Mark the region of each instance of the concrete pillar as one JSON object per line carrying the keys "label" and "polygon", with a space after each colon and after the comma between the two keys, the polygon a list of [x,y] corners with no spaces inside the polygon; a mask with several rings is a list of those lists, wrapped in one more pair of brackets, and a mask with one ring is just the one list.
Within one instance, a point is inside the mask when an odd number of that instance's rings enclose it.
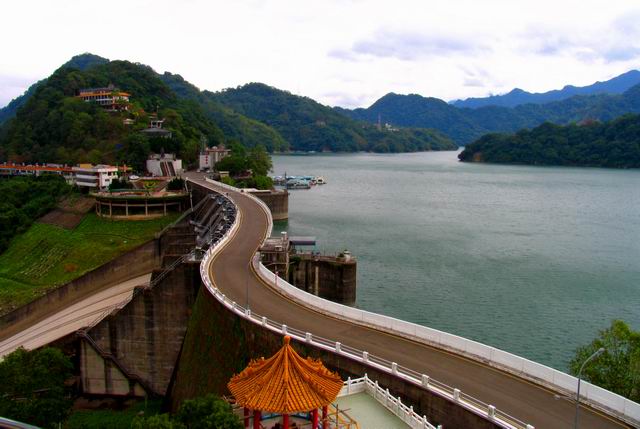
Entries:
{"label": "concrete pillar", "polygon": [[253,417],[253,429],[260,429],[261,413],[259,410],[254,410]]}
{"label": "concrete pillar", "polygon": [[312,415],[312,429],[318,429],[318,409],[314,409],[311,413]]}
{"label": "concrete pillar", "polygon": [[283,426],[284,429],[289,429],[289,415],[287,414],[283,414],[282,418]]}
{"label": "concrete pillar", "polygon": [[128,202],[129,201],[125,200],[125,215],[127,216],[129,215],[128,206]]}
{"label": "concrete pillar", "polygon": [[163,201],[163,205],[164,213],[165,217],[167,214],[167,210],[166,201]]}
{"label": "concrete pillar", "polygon": [[112,215],[112,203],[113,202],[109,201],[109,216],[111,219]]}
{"label": "concrete pillar", "polygon": [[148,201],[149,200],[145,199],[145,216],[148,216]]}
{"label": "concrete pillar", "polygon": [[247,429],[249,428],[250,420],[250,411],[249,409],[245,407],[243,410],[244,412],[244,428]]}
{"label": "concrete pillar", "polygon": [[315,267],[314,290],[314,295],[318,296],[319,294],[319,267],[317,264]]}

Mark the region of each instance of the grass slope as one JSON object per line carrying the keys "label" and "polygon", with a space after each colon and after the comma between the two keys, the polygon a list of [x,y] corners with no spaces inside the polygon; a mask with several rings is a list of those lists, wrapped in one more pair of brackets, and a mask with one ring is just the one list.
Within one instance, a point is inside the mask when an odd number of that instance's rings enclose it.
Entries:
{"label": "grass slope", "polygon": [[50,289],[70,281],[151,239],[166,226],[177,219],[177,214],[157,219],[141,221],[109,221],[92,213],[85,216],[76,229],[68,230],[53,225],[34,223],[25,233],[14,238],[9,247],[0,257],[0,314],[3,314],[40,296]]}

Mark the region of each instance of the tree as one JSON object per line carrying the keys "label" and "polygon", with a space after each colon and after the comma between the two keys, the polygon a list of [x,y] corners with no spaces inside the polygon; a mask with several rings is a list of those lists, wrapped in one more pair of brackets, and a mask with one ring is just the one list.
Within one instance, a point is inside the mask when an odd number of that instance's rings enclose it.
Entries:
{"label": "tree", "polygon": [[59,349],[51,348],[30,351],[20,348],[7,356],[0,364],[0,415],[5,417],[48,428],[57,427],[57,423],[64,422],[69,413],[72,403],[64,384],[72,375],[73,366],[70,360]]}
{"label": "tree", "polygon": [[171,420],[168,414],[159,415],[147,417],[136,417],[132,423],[132,429],[185,429],[185,427],[182,423]]}
{"label": "tree", "polygon": [[614,320],[610,328],[600,331],[599,336],[589,344],[578,348],[575,357],[570,363],[570,370],[572,374],[576,375],[584,361],[592,354],[601,347],[605,349],[604,353],[585,367],[582,374],[582,378],[605,389],[609,390],[636,402],[640,401],[640,332],[634,331],[625,323],[619,320]]}
{"label": "tree", "polygon": [[179,410],[176,416],[176,420],[182,423],[190,429],[242,429],[243,426],[240,420],[233,412],[230,405],[214,395],[210,394],[204,397],[184,401],[181,405]]}

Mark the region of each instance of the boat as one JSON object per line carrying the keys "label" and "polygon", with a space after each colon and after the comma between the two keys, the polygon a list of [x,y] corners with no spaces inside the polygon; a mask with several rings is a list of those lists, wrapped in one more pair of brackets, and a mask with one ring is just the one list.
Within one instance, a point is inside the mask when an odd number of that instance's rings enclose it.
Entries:
{"label": "boat", "polygon": [[286,188],[289,189],[310,189],[311,186],[309,182],[301,179],[295,179],[293,180],[288,180],[286,184]]}
{"label": "boat", "polygon": [[316,184],[321,185],[326,184],[326,181],[323,176],[319,176],[315,178],[315,180]]}

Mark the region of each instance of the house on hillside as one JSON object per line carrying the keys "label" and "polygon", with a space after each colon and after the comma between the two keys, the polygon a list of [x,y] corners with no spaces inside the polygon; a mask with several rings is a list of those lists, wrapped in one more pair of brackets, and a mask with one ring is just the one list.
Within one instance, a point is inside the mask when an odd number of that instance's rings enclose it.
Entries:
{"label": "house on hillside", "polygon": [[80,89],[77,97],[86,102],[92,102],[97,104],[108,111],[121,111],[129,109],[129,100],[130,94],[120,90],[111,84],[105,88],[88,88]]}
{"label": "house on hillside", "polygon": [[172,137],[172,132],[163,128],[164,120],[160,120],[156,118],[152,118],[149,123],[149,127],[141,131],[145,135],[150,138],[155,138],[155,137],[171,139]]}
{"label": "house on hillside", "polygon": [[215,164],[227,156],[231,153],[231,149],[226,149],[224,145],[219,146],[214,146],[210,148],[206,148],[200,153],[199,158],[199,168],[201,171],[212,170],[214,169]]}

